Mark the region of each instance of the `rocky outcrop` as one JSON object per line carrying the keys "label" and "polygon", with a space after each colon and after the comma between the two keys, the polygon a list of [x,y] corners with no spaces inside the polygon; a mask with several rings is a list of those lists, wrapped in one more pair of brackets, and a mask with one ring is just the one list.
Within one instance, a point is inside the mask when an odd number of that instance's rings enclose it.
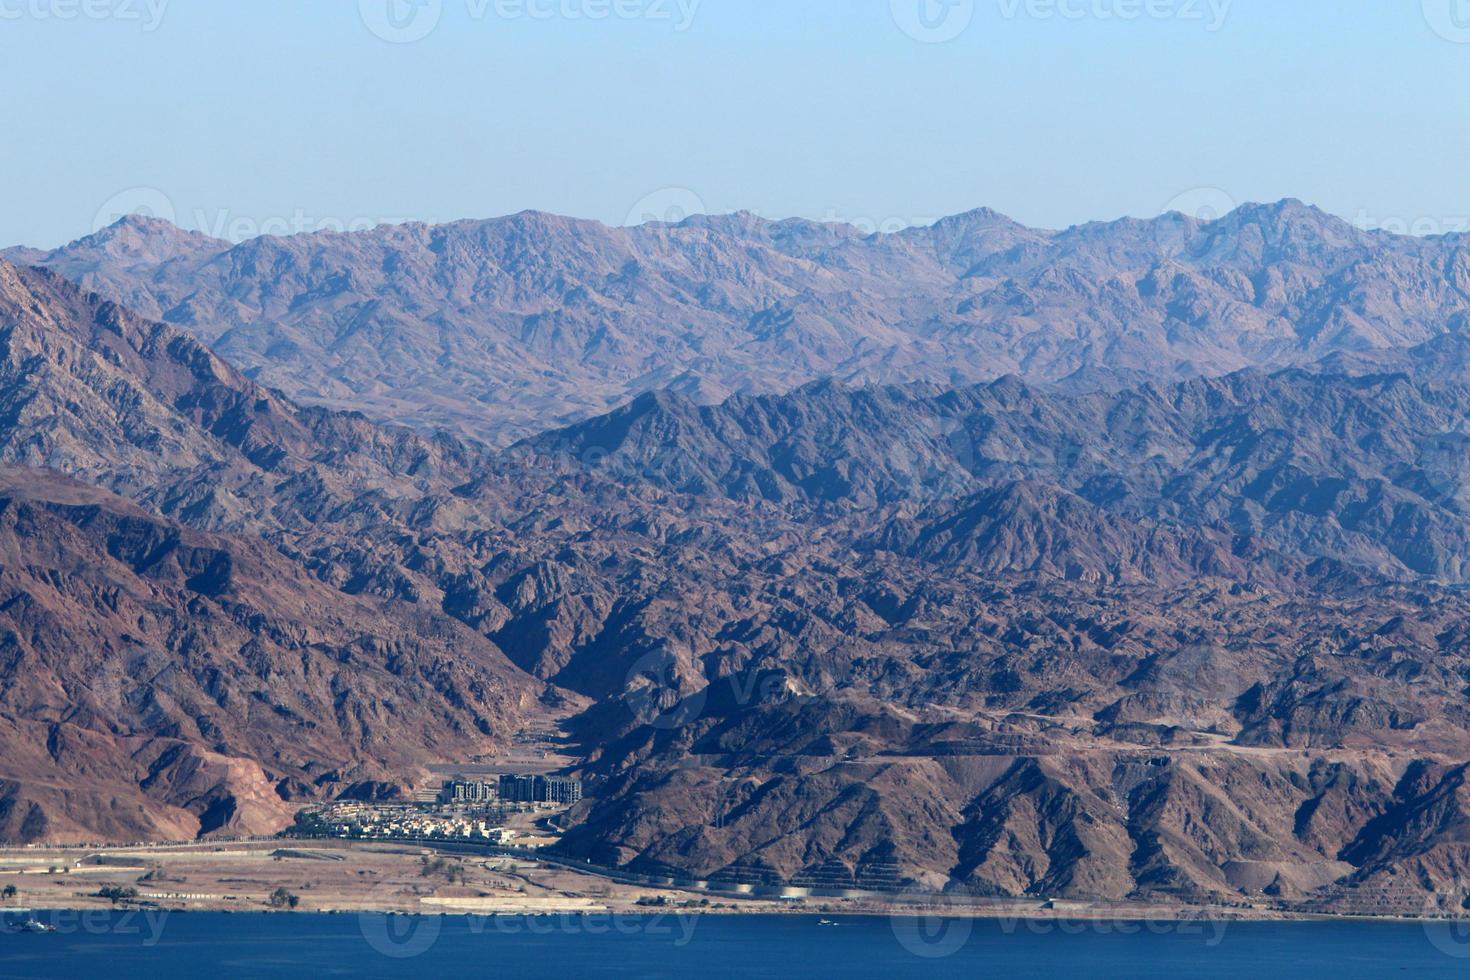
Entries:
{"label": "rocky outcrop", "polygon": [[260,237],[234,246],[138,216],[52,252],[12,251],[15,261],[47,265],[88,289],[193,333],[253,377],[311,404],[364,409],[380,420],[443,427],[498,444],[607,411],[645,392],[670,387],[708,404],[738,393],[779,393],[828,376],[857,385],[920,381],[955,387],[1016,373],[1031,381],[1107,387],[1309,362],[1333,353],[1408,347],[1453,330],[1470,304],[1470,254],[1457,236],[1425,239],[1364,232],[1297,201],[1245,206],[1211,223],[1177,215],[1092,223],[1058,231],[1029,229],[985,209],[898,232],[865,234],[852,227],[738,214],[624,228],[536,213],[434,226],[410,224],[359,232]]}
{"label": "rocky outcrop", "polygon": [[[1067,395],[1010,377],[975,386],[852,387],[830,382],[712,405],[665,391],[497,452],[299,403],[262,386],[187,334],[135,315],[46,271],[0,268],[0,833],[12,839],[125,839],[271,828],[303,799],[393,797],[427,763],[472,757],[552,712],[573,734],[590,791],[563,846],[572,854],[666,874],[830,888],[932,886],[994,894],[1284,903],[1301,908],[1347,907],[1364,894],[1417,903],[1459,901],[1461,775],[1470,728],[1464,505],[1456,439],[1470,402],[1448,341],[1385,355],[1393,370],[1356,361]],[[1320,227],[1288,213],[1286,237],[1217,258],[1219,270],[1271,267],[1260,288],[1281,304],[1309,289]],[[1130,226],[1042,237],[981,217],[994,235],[953,259],[968,271],[1013,250],[1067,248],[1082,270]],[[528,304],[552,279],[490,276],[485,295]],[[597,229],[572,227],[578,247],[547,255],[545,269],[597,261]],[[783,239],[794,267],[846,242]],[[440,242],[466,270],[501,244]],[[761,321],[767,334],[810,327],[800,312]],[[709,253],[688,281],[708,283],[730,257]],[[689,225],[704,236],[753,234],[733,221]],[[531,221],[502,260],[530,264]]]}

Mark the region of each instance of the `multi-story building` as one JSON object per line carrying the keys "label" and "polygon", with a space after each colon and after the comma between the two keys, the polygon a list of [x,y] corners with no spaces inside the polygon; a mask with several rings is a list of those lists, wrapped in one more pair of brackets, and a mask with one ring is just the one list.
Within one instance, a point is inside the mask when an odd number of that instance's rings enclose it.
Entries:
{"label": "multi-story building", "polygon": [[580,780],[563,777],[538,777],[538,801],[566,805],[574,804],[582,800],[582,786]]}
{"label": "multi-story building", "polygon": [[480,781],[458,780],[445,783],[439,795],[439,802],[459,806],[468,806],[501,803],[540,803],[572,806],[583,797],[581,780],[566,777],[506,774],[493,779]]}
{"label": "multi-story building", "polygon": [[500,776],[498,787],[500,799],[509,802],[534,803],[547,803],[570,805],[580,801],[582,797],[581,781],[575,779],[534,775],[508,775]]}
{"label": "multi-story building", "polygon": [[530,775],[516,775],[509,774],[500,776],[499,785],[500,799],[512,802],[532,803],[537,802],[536,793],[536,782],[538,777]]}
{"label": "multi-story building", "polygon": [[447,784],[441,798],[444,802],[461,805],[484,804],[497,802],[500,796],[498,781],[455,781]]}

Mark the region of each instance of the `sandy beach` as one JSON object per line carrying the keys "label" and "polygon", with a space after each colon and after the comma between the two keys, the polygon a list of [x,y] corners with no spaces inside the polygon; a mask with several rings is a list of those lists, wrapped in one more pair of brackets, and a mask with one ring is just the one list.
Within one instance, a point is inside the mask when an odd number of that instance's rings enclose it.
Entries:
{"label": "sandy beach", "polygon": [[373,842],[325,841],[260,841],[233,843],[86,848],[0,848],[0,890],[13,885],[16,895],[0,903],[0,909],[101,909],[116,908],[241,912],[381,912],[439,915],[573,915],[688,910],[714,914],[931,915],[1037,919],[1131,921],[1327,919],[1344,917],[1296,914],[1268,908],[1041,901],[1035,898],[976,903],[930,896],[776,899],[738,897],[618,883],[596,875],[519,858],[446,853],[420,846]]}

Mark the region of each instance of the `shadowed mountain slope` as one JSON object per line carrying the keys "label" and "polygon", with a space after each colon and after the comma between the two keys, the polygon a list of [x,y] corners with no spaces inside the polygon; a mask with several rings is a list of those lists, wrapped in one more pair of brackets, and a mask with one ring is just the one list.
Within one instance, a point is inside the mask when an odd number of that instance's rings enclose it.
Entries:
{"label": "shadowed mountain slope", "polygon": [[[0,727],[7,733],[0,771],[0,834],[19,839],[172,838],[225,829],[258,833],[290,820],[289,801],[349,791],[355,782],[400,778],[424,762],[502,745],[542,691],[485,638],[439,611],[359,589],[348,591],[261,536],[311,528],[316,510],[412,485],[415,473],[458,466],[452,454],[406,433],[385,433],[360,420],[302,411],[246,380],[197,342],[162,325],[146,323],[48,273],[0,264],[0,459]],[[82,478],[131,494],[137,504],[73,479]],[[359,519],[378,521],[358,504]]]}
{"label": "shadowed mountain slope", "polygon": [[986,209],[895,233],[865,235],[848,226],[738,214],[624,228],[531,212],[489,220],[253,239],[234,246],[139,216],[49,253],[13,250],[15,260],[48,266],[83,286],[193,333],[252,376],[302,402],[364,410],[378,419],[453,430],[495,444],[598,414],[647,391],[670,387],[706,404],[736,393],[780,393],[825,376],[856,384],[926,381],[953,387],[1016,373],[1034,383],[1060,381],[1086,388],[1306,363],[1334,353],[1409,347],[1458,328],[1470,303],[1470,253],[1458,237],[1420,239],[1363,231],[1294,200],[1246,206],[1212,223],[1177,215],[1082,225],[1057,232],[1028,229]]}
{"label": "shadowed mountain slope", "polygon": [[[405,791],[431,762],[475,758],[524,723],[560,719],[574,736],[589,790],[561,847],[571,854],[662,873],[737,881],[896,888],[914,882],[987,894],[1226,901],[1351,910],[1364,897],[1463,902],[1458,788],[1470,740],[1463,437],[1470,406],[1453,333],[1412,348],[1346,355],[1324,364],[1068,395],[1012,377],[953,389],[931,383],[857,387],[829,381],[707,405],[683,393],[648,392],[607,413],[495,452],[297,403],[256,383],[192,337],[75,287],[55,272],[0,266],[0,589],[0,833],[11,839],[159,836],[278,826],[298,801]],[[978,214],[958,266],[1095,236],[1078,266],[1146,251],[1133,225],[1039,236]],[[1321,230],[1310,221],[1269,246],[1272,269],[1318,258]],[[790,262],[854,244],[837,229],[810,240],[789,224],[779,233]],[[740,216],[688,226],[745,242],[761,228]],[[499,273],[484,288],[520,302],[536,292]],[[589,261],[582,238],[547,267]],[[884,249],[928,249],[917,235],[883,240]],[[524,241],[503,254],[507,264],[537,261]]]}

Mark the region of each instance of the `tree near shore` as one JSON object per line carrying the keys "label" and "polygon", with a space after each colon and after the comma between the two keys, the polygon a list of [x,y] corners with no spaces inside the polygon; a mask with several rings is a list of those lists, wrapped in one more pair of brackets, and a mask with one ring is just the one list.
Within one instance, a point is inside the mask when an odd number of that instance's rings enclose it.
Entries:
{"label": "tree near shore", "polygon": [[139,893],[135,887],[105,886],[96,893],[97,897],[106,898],[115,905],[120,901],[137,898]]}
{"label": "tree near shore", "polygon": [[287,908],[294,909],[299,905],[300,898],[283,887],[278,887],[270,894],[269,903],[272,908],[283,909]]}

